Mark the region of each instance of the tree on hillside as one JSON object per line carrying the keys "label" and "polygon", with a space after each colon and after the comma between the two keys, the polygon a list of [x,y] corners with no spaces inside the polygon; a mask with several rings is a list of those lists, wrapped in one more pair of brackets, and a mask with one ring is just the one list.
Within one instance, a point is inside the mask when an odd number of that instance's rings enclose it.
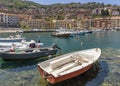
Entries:
{"label": "tree on hillside", "polygon": [[108,9],[104,10],[103,8],[101,11],[101,16],[109,16],[109,12]]}
{"label": "tree on hillside", "polygon": [[21,21],[20,23],[20,27],[23,29],[30,29],[30,28],[25,21]]}
{"label": "tree on hillside", "polygon": [[119,13],[120,16],[120,8],[117,8],[117,10]]}
{"label": "tree on hillside", "polygon": [[57,18],[57,20],[63,20],[64,18],[64,16],[60,15],[58,15]]}

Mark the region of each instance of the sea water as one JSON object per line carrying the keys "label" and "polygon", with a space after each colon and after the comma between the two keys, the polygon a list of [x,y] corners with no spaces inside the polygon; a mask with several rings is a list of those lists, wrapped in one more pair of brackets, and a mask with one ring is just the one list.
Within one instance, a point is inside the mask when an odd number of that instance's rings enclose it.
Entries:
{"label": "sea water", "polygon": [[[100,31],[102,32],[96,32],[91,34],[87,34],[82,36],[75,36],[68,38],[63,38],[53,37],[51,36],[51,32],[47,32],[31,33],[23,33],[23,35],[28,41],[33,40],[40,40],[44,45],[40,47],[46,47],[51,45],[54,43],[58,45],[58,46],[62,49],[58,51],[57,55],[68,53],[80,50],[88,49],[93,48],[101,48],[102,52],[101,56],[97,63],[92,69],[81,75],[71,79],[52,85],[49,84],[41,78],[37,68],[37,63],[38,63],[51,58],[50,57],[48,55],[48,57],[40,58],[35,60],[19,61],[2,61],[4,60],[0,59],[0,86],[44,86],[48,85],[53,86],[120,86],[120,32],[104,31]],[[2,33],[1,32],[0,37],[6,37],[13,34],[14,33]]]}

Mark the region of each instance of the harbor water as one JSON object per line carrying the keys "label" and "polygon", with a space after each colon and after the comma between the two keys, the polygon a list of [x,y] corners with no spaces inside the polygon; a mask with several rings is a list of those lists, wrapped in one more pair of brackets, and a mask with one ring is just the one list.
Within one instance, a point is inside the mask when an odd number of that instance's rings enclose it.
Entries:
{"label": "harbor water", "polygon": [[[102,52],[101,56],[97,63],[96,63],[94,67],[85,73],[81,75],[65,81],[58,83],[54,85],[48,84],[45,80],[41,78],[37,68],[37,65],[38,63],[51,58],[54,58],[55,56],[50,57],[46,57],[33,60],[21,61],[3,61],[0,57],[0,86],[48,86],[46,85],[55,86],[120,86],[120,37],[120,32],[104,31],[100,31],[102,32],[95,32],[91,34],[87,34],[82,36],[75,36],[68,38],[63,38],[53,37],[49,34],[51,34],[51,32],[47,32],[31,33],[23,33],[23,35],[29,42],[31,39],[35,40],[39,40],[43,43],[44,43],[43,47],[52,45],[54,43],[58,45],[58,46],[62,49],[58,51],[57,55],[59,55],[72,52],[75,51],[93,48],[101,48]],[[1,32],[0,37],[6,37],[13,34],[14,33],[2,33]]]}

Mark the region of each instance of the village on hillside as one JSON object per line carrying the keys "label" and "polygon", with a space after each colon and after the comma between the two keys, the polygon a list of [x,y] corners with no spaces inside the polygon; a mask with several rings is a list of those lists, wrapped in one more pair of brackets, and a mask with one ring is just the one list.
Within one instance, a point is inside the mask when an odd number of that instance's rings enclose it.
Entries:
{"label": "village on hillside", "polygon": [[[0,27],[3,31],[6,28],[21,28],[26,30],[30,30],[35,29],[33,30],[42,29],[44,30],[49,29],[56,29],[61,27],[69,29],[120,29],[120,6],[108,4],[106,5],[103,3],[90,2],[85,4],[78,3],[62,4],[45,5],[35,4],[30,4],[29,7],[27,7],[28,5],[26,4],[31,3],[28,1],[24,2],[23,0],[20,4],[20,2],[16,2],[17,4],[11,2],[11,3],[8,7],[5,3],[4,6],[2,2],[0,4],[1,9],[0,10]],[[12,6],[15,5],[14,7]],[[33,1],[32,3],[34,3]]]}

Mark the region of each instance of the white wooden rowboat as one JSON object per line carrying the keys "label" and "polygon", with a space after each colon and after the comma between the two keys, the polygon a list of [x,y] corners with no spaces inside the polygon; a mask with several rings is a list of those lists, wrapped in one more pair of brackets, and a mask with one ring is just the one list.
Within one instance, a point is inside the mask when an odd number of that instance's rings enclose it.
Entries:
{"label": "white wooden rowboat", "polygon": [[74,52],[70,53],[60,56],[57,57],[40,63],[38,63],[38,69],[42,77],[46,78],[49,83],[53,84],[69,79],[79,75],[89,70],[94,64],[98,59],[100,57],[101,53],[101,49],[99,48],[92,48],[94,49],[90,49],[79,51]]}

